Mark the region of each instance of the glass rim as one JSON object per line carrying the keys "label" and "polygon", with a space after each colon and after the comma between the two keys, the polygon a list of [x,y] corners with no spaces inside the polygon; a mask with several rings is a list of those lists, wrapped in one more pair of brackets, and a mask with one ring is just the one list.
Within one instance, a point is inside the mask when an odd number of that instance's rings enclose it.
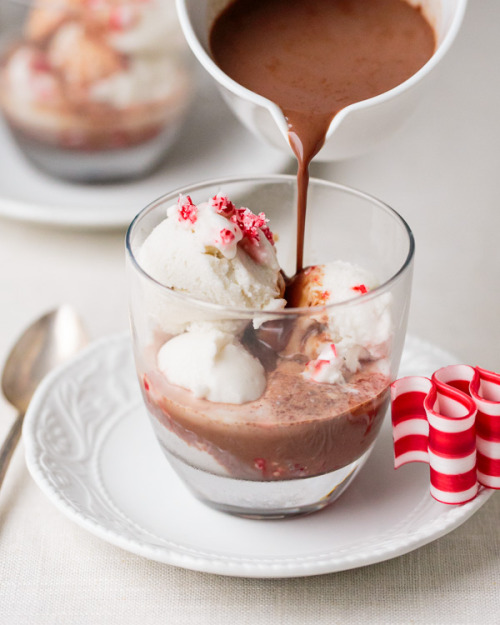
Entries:
{"label": "glass rim", "polygon": [[215,312],[223,313],[226,319],[232,315],[236,318],[244,317],[248,318],[261,317],[270,320],[282,317],[311,315],[359,304],[374,299],[390,289],[411,266],[415,251],[415,241],[412,230],[404,218],[394,209],[386,203],[372,195],[349,186],[317,178],[310,178],[309,184],[332,188],[367,201],[377,206],[399,222],[408,236],[408,252],[404,261],[397,271],[393,272],[390,278],[361,296],[356,296],[342,301],[323,305],[285,308],[274,310],[269,310],[254,308],[243,308],[233,307],[206,301],[176,290],[160,282],[154,278],[141,267],[132,249],[131,240],[133,232],[143,218],[159,206],[173,199],[180,194],[187,194],[192,193],[204,187],[236,183],[287,182],[296,183],[296,176],[288,174],[271,174],[267,175],[243,176],[229,176],[205,180],[192,184],[186,184],[162,195],[146,205],[134,218],[128,227],[125,238],[126,253],[134,268],[139,274],[159,288],[180,301]]}

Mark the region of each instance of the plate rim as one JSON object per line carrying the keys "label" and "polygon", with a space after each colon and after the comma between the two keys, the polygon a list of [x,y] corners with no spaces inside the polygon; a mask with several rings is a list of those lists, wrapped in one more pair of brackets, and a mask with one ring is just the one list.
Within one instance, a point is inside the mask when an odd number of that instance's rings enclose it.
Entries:
{"label": "plate rim", "polygon": [[[22,201],[0,196],[0,217],[22,223],[56,226],[62,228],[111,230],[116,229],[125,229],[134,216],[127,217],[124,212],[118,218],[111,214],[113,209],[103,207],[100,211],[96,209],[89,218],[82,216],[82,207],[71,206],[54,208],[47,204],[38,204],[28,201]],[[78,218],[74,218],[74,213],[78,213]],[[101,215],[97,216],[98,211]]]}
{"label": "plate rim", "polygon": [[[260,556],[252,560],[246,557],[224,556],[220,554],[198,555],[173,549],[171,545],[163,546],[148,544],[141,540],[131,540],[85,516],[68,502],[49,480],[45,470],[40,466],[35,437],[38,417],[46,398],[61,379],[71,375],[71,369],[98,352],[128,343],[132,349],[129,333],[123,332],[98,339],[69,361],[57,368],[46,376],[36,391],[26,414],[23,431],[26,464],[34,481],[48,499],[68,518],[87,531],[113,545],[147,559],[196,571],[237,577],[258,578],[287,578],[318,575],[337,572],[370,565],[404,555],[445,535],[463,523],[482,507],[493,494],[494,490],[482,488],[475,499],[463,505],[444,508],[442,513],[408,535],[405,540],[393,541],[377,549],[372,546],[370,551],[338,556],[331,552],[305,556],[297,556],[287,559],[282,557],[266,560]],[[448,352],[419,338],[409,335],[407,339],[439,352],[444,356],[453,358]],[[110,425],[110,433],[116,424]],[[277,520],[272,523],[287,522]]]}

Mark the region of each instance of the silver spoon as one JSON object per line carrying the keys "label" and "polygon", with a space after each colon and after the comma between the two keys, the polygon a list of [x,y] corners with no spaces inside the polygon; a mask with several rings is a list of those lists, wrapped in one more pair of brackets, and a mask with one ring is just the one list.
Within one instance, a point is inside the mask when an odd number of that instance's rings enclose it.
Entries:
{"label": "silver spoon", "polygon": [[27,328],[13,347],[5,363],[1,381],[2,391],[6,399],[18,410],[18,414],[0,450],[0,487],[3,481],[10,461],[21,435],[23,420],[30,401],[35,390],[45,375],[55,367],[71,357],[89,342],[80,319],[70,306],[64,305],[44,315]]}

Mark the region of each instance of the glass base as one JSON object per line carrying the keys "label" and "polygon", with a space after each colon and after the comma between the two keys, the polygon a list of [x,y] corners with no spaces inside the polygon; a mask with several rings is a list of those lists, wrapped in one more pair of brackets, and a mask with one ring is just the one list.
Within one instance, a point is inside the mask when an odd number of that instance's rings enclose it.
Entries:
{"label": "glass base", "polygon": [[55,177],[73,182],[86,183],[107,183],[131,180],[145,176],[154,170],[160,163],[167,151],[178,135],[178,128],[165,129],[155,137],[139,144],[115,149],[95,150],[90,150],[63,148],[40,142],[11,127],[11,133],[25,157],[39,169]]}
{"label": "glass base", "polygon": [[350,484],[371,453],[373,445],[353,463],[333,472],[314,477],[276,481],[256,481],[236,479],[207,472],[189,465],[162,448],[174,470],[198,499],[211,507],[224,512],[251,519],[278,519],[307,514],[323,509],[337,499]]}

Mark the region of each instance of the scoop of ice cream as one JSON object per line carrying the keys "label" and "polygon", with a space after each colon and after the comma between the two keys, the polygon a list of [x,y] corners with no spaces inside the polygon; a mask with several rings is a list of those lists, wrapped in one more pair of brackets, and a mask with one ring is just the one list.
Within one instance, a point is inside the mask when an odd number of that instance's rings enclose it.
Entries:
{"label": "scoop of ice cream", "polygon": [[69,13],[68,9],[74,8],[70,5],[76,5],[76,2],[54,2],[54,0],[37,0],[33,3],[33,7],[28,16],[25,27],[25,33],[28,40],[38,43],[43,43],[62,25],[67,18]]}
{"label": "scoop of ice cream", "polygon": [[260,362],[247,351],[232,335],[213,328],[204,327],[190,330],[167,341],[159,351],[157,360],[159,369],[171,383],[189,390],[197,397],[216,402],[239,404],[257,399],[264,391],[266,384],[266,377],[264,369]]}
{"label": "scoop of ice cream", "polygon": [[191,83],[189,73],[171,57],[133,57],[123,69],[93,83],[89,89],[89,98],[96,102],[107,103],[117,108],[123,108],[139,103],[160,101],[172,97],[171,106],[175,108],[174,96],[178,97],[180,105],[184,105],[191,91]]}
{"label": "scoop of ice cream", "polygon": [[[223,194],[218,194],[206,202],[196,205],[187,197],[181,196],[177,203],[167,210],[167,217],[147,237],[138,253],[138,261],[143,270],[158,282],[178,292],[188,294],[199,300],[232,308],[262,310],[273,310],[284,307],[285,302],[282,298],[283,283],[272,236],[263,213],[256,215],[246,208],[238,208]],[[159,326],[167,332],[177,333],[195,322],[235,317],[230,313],[225,315],[223,310],[198,309],[180,298],[168,297],[168,293],[149,294],[148,308],[155,314]]]}
{"label": "scoop of ice cream", "polygon": [[162,53],[169,50],[184,49],[185,45],[181,30],[178,24],[175,3],[164,0],[142,0],[138,2],[121,3],[111,8],[109,13],[107,34],[110,44],[116,49],[124,53],[143,54]]}
{"label": "scoop of ice cream", "polygon": [[48,55],[50,62],[61,74],[66,82],[74,85],[83,87],[97,80],[105,78],[124,68],[124,60],[121,54],[109,47],[100,39],[89,34],[79,22],[69,22],[61,27],[53,37],[48,48]]}
{"label": "scoop of ice cream", "polygon": [[52,72],[46,55],[41,51],[28,45],[18,47],[9,58],[5,66],[3,77],[3,87],[16,102],[17,106],[27,105],[32,102],[42,103],[47,102],[58,104],[62,101],[62,95],[60,83]]}
{"label": "scoop of ice cream", "polygon": [[348,262],[339,260],[323,265],[315,265],[306,268],[295,276],[287,290],[287,299],[289,307],[309,307],[341,302],[351,299],[365,293],[379,285],[376,278],[369,272],[363,268]]}
{"label": "scoop of ice cream", "polygon": [[355,372],[360,368],[360,361],[381,359],[386,356],[392,331],[392,326],[390,309],[391,297],[390,293],[383,293],[374,298],[367,297],[365,301],[359,299],[378,285],[375,277],[366,270],[353,264],[342,261],[335,261],[328,264],[309,267],[296,276],[287,290],[288,305],[302,307],[321,306],[353,300],[352,304],[326,309],[314,316],[308,324],[305,343],[302,347],[311,359],[307,365],[304,375],[316,381],[333,383],[342,380],[344,375]]}
{"label": "scoop of ice cream", "polygon": [[146,53],[163,52],[172,48],[182,40],[175,9],[175,3],[168,0],[33,0],[33,6],[28,16],[25,30],[27,38],[38,43],[45,43],[65,21],[77,20],[96,35],[106,37],[109,44],[117,50],[126,53]]}

